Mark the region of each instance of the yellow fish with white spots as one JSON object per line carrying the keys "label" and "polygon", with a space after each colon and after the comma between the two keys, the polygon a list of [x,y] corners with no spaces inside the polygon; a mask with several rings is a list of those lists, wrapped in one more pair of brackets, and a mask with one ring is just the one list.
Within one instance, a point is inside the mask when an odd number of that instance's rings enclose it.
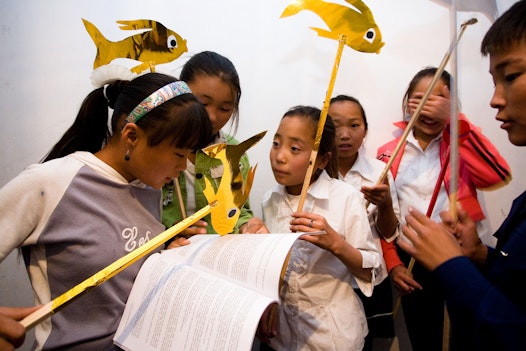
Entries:
{"label": "yellow fish with white spots", "polygon": [[330,30],[311,27],[319,36],[338,40],[340,34],[347,36],[345,44],[355,50],[368,53],[379,53],[383,45],[381,33],[368,6],[362,0],[345,0],[351,7],[344,6],[339,4],[317,0],[295,0],[286,7],[280,18],[291,16],[296,14],[303,10],[311,11],[320,17],[328,26]]}
{"label": "yellow fish with white spots", "polygon": [[167,28],[159,22],[145,19],[141,20],[133,20],[129,21],[121,20],[117,22],[122,30],[137,30],[148,29],[148,30],[138,34],[133,35],[117,42],[113,42],[106,39],[100,31],[93,24],[82,18],[87,31],[91,37],[97,48],[97,52],[93,66],[94,69],[110,63],[115,59],[120,58],[126,58],[139,61],[142,63],[130,69],[133,73],[139,73],[157,64],[167,63],[176,59],[184,53],[188,51],[185,40],[177,33]]}

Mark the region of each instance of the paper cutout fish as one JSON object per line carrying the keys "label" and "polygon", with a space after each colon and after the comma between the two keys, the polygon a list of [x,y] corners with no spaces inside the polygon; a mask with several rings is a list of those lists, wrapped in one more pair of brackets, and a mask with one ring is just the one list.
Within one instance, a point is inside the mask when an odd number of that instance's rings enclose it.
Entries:
{"label": "paper cutout fish", "polygon": [[232,145],[224,143],[212,145],[202,150],[210,157],[219,159],[223,162],[224,171],[220,183],[216,192],[209,180],[205,177],[206,188],[202,191],[210,204],[217,200],[218,204],[211,209],[211,223],[215,231],[220,235],[224,235],[232,232],[236,224],[240,214],[240,209],[248,198],[255,174],[256,166],[250,167],[245,184],[239,168],[240,157],[251,147],[262,139],[266,132],[266,130],[236,145]]}
{"label": "paper cutout fish", "polygon": [[149,29],[141,33],[133,35],[117,42],[113,42],[106,39],[103,35],[93,24],[82,18],[87,31],[98,49],[93,66],[94,69],[110,63],[115,59],[120,58],[127,58],[139,61],[142,63],[130,69],[133,73],[139,73],[157,64],[172,62],[184,53],[188,51],[185,40],[180,35],[164,26],[160,23],[152,20],[135,20],[129,21],[119,20],[117,22],[122,30],[134,30]]}
{"label": "paper cutout fish", "polygon": [[345,44],[355,50],[368,53],[378,53],[383,45],[381,33],[368,6],[361,0],[346,0],[352,7],[345,6],[320,0],[295,0],[286,7],[280,18],[291,16],[296,14],[303,10],[311,11],[317,15],[326,23],[330,30],[311,27],[310,28],[317,32],[319,36],[337,40],[340,34],[345,35],[346,39]]}
{"label": "paper cutout fish", "polygon": [[[499,15],[496,0],[456,0],[456,3],[455,3],[457,11],[467,11],[480,12],[487,16],[488,19],[493,23],[497,19]],[[443,6],[450,8],[452,7],[452,0],[431,0],[434,2]]]}

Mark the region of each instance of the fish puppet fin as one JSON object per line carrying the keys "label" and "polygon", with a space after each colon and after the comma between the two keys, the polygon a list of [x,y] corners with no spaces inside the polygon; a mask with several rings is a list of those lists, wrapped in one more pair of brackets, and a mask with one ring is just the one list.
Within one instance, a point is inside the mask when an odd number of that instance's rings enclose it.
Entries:
{"label": "fish puppet fin", "polygon": [[93,67],[94,69],[101,66],[108,64],[114,59],[110,57],[102,58],[101,52],[101,48],[111,43],[108,39],[104,37],[104,36],[96,26],[90,22],[82,18],[82,20],[87,31],[95,45],[97,49],[97,53],[94,62]]}
{"label": "fish puppet fin", "polygon": [[143,19],[141,20],[118,20],[117,22],[120,26],[118,27],[122,30],[133,30],[150,29],[150,30],[158,28],[166,28],[161,23],[151,20]]}
{"label": "fish puppet fin", "polygon": [[248,149],[258,142],[266,135],[267,131],[264,131],[260,133],[253,136],[238,144],[232,145],[228,145],[226,149],[227,158],[231,165],[232,175],[233,179],[237,179],[240,172],[239,163],[241,158],[243,154],[245,154]]}
{"label": "fish puppet fin", "polygon": [[295,0],[287,6],[283,12],[280,17],[281,18],[292,16],[298,14],[300,11],[305,10],[305,0]]}
{"label": "fish puppet fin", "polygon": [[308,27],[311,29],[315,31],[318,35],[318,36],[327,38],[337,40],[339,39],[339,35],[340,34],[329,31],[328,31],[324,29],[312,27]]}
{"label": "fish puppet fin", "polygon": [[346,2],[357,9],[363,14],[370,11],[369,7],[361,0],[345,0],[345,2]]}
{"label": "fish puppet fin", "polygon": [[250,168],[247,174],[247,178],[241,190],[241,191],[236,192],[234,196],[234,201],[236,204],[240,204],[240,206],[243,206],[248,199],[253,182],[257,165],[257,163],[255,166]]}

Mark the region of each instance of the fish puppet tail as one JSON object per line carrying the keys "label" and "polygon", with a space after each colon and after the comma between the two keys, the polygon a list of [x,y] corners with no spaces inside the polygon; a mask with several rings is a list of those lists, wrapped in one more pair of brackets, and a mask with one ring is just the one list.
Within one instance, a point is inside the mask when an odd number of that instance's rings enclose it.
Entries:
{"label": "fish puppet tail", "polygon": [[103,65],[109,64],[112,61],[103,60],[101,57],[101,48],[105,46],[110,43],[98,29],[97,27],[90,22],[84,19],[82,20],[87,31],[95,45],[97,49],[97,53],[94,61],[93,68],[95,69]]}
{"label": "fish puppet tail", "polygon": [[313,2],[310,0],[295,0],[287,6],[281,15],[280,18],[287,17],[294,15],[295,15],[301,11],[307,9],[308,3]]}

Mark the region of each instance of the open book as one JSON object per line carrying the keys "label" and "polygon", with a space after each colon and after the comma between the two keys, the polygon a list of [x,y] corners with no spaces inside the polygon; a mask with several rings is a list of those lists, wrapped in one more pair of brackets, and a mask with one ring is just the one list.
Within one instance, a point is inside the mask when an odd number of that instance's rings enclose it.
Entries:
{"label": "open book", "polygon": [[192,237],[190,245],[157,253],[148,258],[138,274],[114,339],[115,344],[126,350],[250,350],[261,315],[270,304],[278,302],[280,277],[290,250],[295,240],[304,233],[288,233],[284,234],[263,234],[197,235]]}

